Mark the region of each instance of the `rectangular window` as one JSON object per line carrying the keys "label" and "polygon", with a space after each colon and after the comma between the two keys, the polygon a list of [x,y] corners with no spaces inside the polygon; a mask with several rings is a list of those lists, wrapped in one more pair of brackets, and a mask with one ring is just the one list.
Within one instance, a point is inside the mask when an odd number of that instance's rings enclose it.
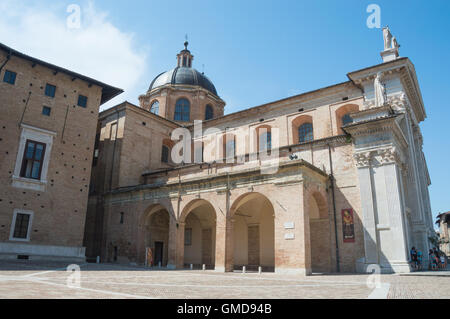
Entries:
{"label": "rectangular window", "polygon": [[51,112],[51,108],[46,106],[43,106],[42,113],[42,114],[46,116],[50,116]]}
{"label": "rectangular window", "polygon": [[93,158],[93,162],[92,166],[95,167],[97,165],[99,154],[99,143],[100,135],[101,134],[97,133],[95,138],[94,151]]}
{"label": "rectangular window", "polygon": [[19,239],[27,239],[28,235],[28,230],[29,226],[30,216],[29,214],[17,213],[16,216],[15,225],[14,230],[13,237]]}
{"label": "rectangular window", "polygon": [[78,100],[78,106],[86,108],[87,106],[87,97],[82,95],[79,95]]}
{"label": "rectangular window", "polygon": [[46,84],[45,93],[45,95],[53,98],[54,96],[55,98],[56,86],[50,84]]}
{"label": "rectangular window", "polygon": [[30,239],[31,228],[33,217],[33,211],[27,211],[19,209],[15,209],[12,220],[10,231],[9,240],[24,241],[29,241]]}
{"label": "rectangular window", "polygon": [[94,151],[93,160],[92,166],[95,167],[97,166],[99,154],[99,149],[95,149]]}
{"label": "rectangular window", "polygon": [[25,148],[20,176],[26,178],[40,180],[44,156],[45,152],[46,144],[41,143],[31,140],[27,140]]}
{"label": "rectangular window", "polygon": [[169,148],[167,146],[163,145],[162,147],[162,151],[161,160],[163,163],[168,163],[169,161]]}
{"label": "rectangular window", "polygon": [[6,70],[4,74],[4,76],[3,81],[10,84],[14,85],[15,83],[16,77],[16,73],[8,70]]}
{"label": "rectangular window", "polygon": [[184,242],[185,246],[191,246],[192,244],[192,228],[186,228],[185,231],[185,238]]}
{"label": "rectangular window", "polygon": [[226,158],[234,158],[235,156],[235,141],[233,140],[231,140],[226,142]]}

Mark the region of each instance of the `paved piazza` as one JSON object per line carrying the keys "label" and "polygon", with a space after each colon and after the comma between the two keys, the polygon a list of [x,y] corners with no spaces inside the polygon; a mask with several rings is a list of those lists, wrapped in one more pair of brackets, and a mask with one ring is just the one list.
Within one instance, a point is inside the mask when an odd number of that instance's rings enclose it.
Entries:
{"label": "paved piazza", "polygon": [[380,298],[450,298],[450,272],[440,272],[436,275],[430,276],[425,273],[421,275],[380,275],[380,288],[372,289],[367,286],[368,275],[351,274],[302,276],[282,275],[271,273],[218,273],[213,271],[191,270],[180,271],[158,270],[149,270],[144,268],[99,264],[82,264],[80,268],[80,288],[69,288],[66,283],[76,284],[76,273],[69,273],[66,269],[67,264],[42,262],[18,261],[4,262],[0,263],[0,298],[178,298],[182,299],[191,298],[270,298],[357,298],[361,299],[373,297]]}

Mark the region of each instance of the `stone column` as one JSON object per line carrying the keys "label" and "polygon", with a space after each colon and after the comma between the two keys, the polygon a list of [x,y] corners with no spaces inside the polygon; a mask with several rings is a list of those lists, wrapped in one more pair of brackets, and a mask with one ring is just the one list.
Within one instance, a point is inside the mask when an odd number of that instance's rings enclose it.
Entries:
{"label": "stone column", "polygon": [[306,203],[304,181],[302,176],[301,180],[294,183],[286,184],[280,184],[277,189],[270,198],[273,205],[275,216],[275,273],[281,273],[307,275],[311,274],[311,253],[309,216],[306,210]]}
{"label": "stone column", "polygon": [[400,182],[400,174],[398,164],[401,156],[394,146],[389,146],[362,153],[354,154],[357,162],[361,196],[364,232],[365,259],[357,262],[357,272],[365,272],[368,264],[380,264],[382,272],[409,272],[407,238],[405,215],[405,209],[402,196],[402,188]]}
{"label": "stone column", "polygon": [[173,222],[175,223],[171,223],[171,226],[169,232],[171,234],[175,234],[170,238],[174,237],[174,240],[171,241],[175,243],[175,248],[174,253],[172,256],[172,260],[171,265],[172,263],[175,267],[172,268],[181,269],[185,268],[184,267],[184,243],[185,227],[185,223],[183,222]]}
{"label": "stone column", "polygon": [[389,228],[390,242],[382,243],[382,249],[387,256],[388,260],[388,265],[384,265],[392,268],[396,272],[410,271],[408,260],[408,251],[406,235],[405,216],[401,198],[401,189],[399,183],[399,172],[397,164],[389,158],[389,163],[384,166],[384,173],[386,187],[387,203],[390,223]]}
{"label": "stone column", "polygon": [[229,217],[227,219],[225,216],[217,223],[216,230],[216,246],[215,267],[215,271],[222,272],[228,272],[233,271],[234,261],[234,219]]}
{"label": "stone column", "polygon": [[[377,224],[374,203],[374,191],[372,187],[373,183],[372,180],[370,163],[371,157],[370,152],[362,152],[360,153],[356,153],[354,157],[355,158],[358,171],[358,175],[360,187],[361,205],[363,217],[364,239],[365,257],[363,263],[358,263],[357,268],[357,272],[365,272],[365,267],[363,264],[379,264],[378,243],[376,225]],[[359,267],[364,267],[359,269]]]}

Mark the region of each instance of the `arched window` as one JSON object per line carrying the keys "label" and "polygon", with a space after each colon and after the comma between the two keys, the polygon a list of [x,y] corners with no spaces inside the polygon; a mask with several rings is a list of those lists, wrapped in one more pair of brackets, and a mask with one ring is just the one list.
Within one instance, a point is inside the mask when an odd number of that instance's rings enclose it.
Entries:
{"label": "arched window", "polygon": [[181,98],[176,101],[175,111],[174,120],[179,121],[183,121],[187,122],[190,121],[190,102],[185,98]]}
{"label": "arched window", "polygon": [[205,120],[208,120],[213,118],[213,110],[212,106],[208,104],[207,106],[206,104],[205,113]]}
{"label": "arched window", "polygon": [[161,161],[164,163],[168,163],[169,161],[169,147],[165,145],[162,146]]}
{"label": "arched window", "polygon": [[270,131],[268,132],[263,132],[259,137],[259,151],[270,150],[271,148],[271,133]]}
{"label": "arched window", "polygon": [[313,136],[313,127],[312,123],[306,123],[302,125],[298,128],[299,143],[307,142],[309,141],[313,141],[314,137]]}
{"label": "arched window", "polygon": [[347,104],[342,106],[341,106],[335,111],[336,123],[336,130],[333,134],[342,134],[346,133],[342,130],[342,126],[343,126],[347,125],[353,122],[353,120],[350,115],[351,114],[359,111],[359,105],[353,104]]}
{"label": "arched window", "polygon": [[353,120],[349,114],[348,113],[344,115],[343,115],[341,119],[342,125],[343,126],[344,126],[353,122]]}
{"label": "arched window", "polygon": [[152,103],[150,110],[150,112],[154,114],[159,115],[159,101],[156,101]]}

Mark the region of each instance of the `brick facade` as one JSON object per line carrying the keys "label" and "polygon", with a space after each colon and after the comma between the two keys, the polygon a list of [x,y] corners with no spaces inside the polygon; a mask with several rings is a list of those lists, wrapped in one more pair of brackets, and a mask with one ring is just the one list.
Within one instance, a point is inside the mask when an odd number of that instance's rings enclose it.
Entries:
{"label": "brick facade", "polygon": [[[8,56],[9,50],[0,50],[0,65],[3,66],[0,73],[0,102],[2,113],[0,120],[0,147],[2,154],[0,158],[0,229],[0,256],[15,258],[16,254],[28,255],[32,258],[55,256],[84,258],[83,239],[96,127],[99,107],[105,85],[95,82],[87,82],[69,71],[65,72],[58,67],[30,60],[16,52]],[[23,150],[18,151],[24,130],[50,137],[51,145],[47,143],[48,169],[38,182],[16,176],[16,162],[21,160]],[[14,210],[24,210],[33,212],[33,219],[29,229],[29,241],[23,242],[9,239],[12,227],[13,215]],[[11,84],[3,81],[6,70],[16,73],[15,83]],[[55,97],[50,97],[45,94],[46,84],[56,85]],[[87,97],[87,107],[77,106],[79,94]],[[43,106],[51,107],[50,116],[43,115]],[[22,245],[17,250],[14,245]]]}

